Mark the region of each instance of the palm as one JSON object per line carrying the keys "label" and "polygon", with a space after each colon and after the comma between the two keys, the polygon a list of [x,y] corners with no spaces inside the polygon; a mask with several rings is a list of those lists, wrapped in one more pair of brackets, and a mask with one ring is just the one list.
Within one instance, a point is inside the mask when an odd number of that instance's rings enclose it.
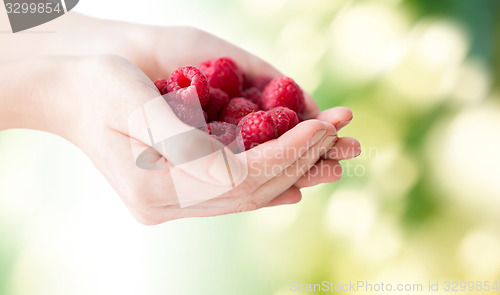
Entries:
{"label": "palm", "polygon": [[[98,152],[92,147],[86,149],[97,166],[105,175],[138,220],[148,224],[156,224],[172,219],[194,216],[209,216],[256,209],[265,206],[295,203],[301,199],[300,188],[322,182],[336,181],[341,175],[330,173],[328,177],[307,175],[310,169],[339,168],[338,157],[333,159],[321,158],[326,148],[330,149],[333,145],[336,132],[334,125],[338,126],[343,121],[349,121],[353,115],[346,108],[338,108],[320,113],[317,106],[311,98],[307,95],[307,118],[320,118],[324,121],[314,120],[305,121],[278,139],[269,142],[242,154],[250,168],[249,174],[259,174],[268,163],[280,167],[279,173],[253,176],[249,176],[234,189],[228,191],[216,198],[182,209],[174,189],[172,173],[169,169],[159,170],[145,170],[138,167],[132,155],[135,148],[146,150],[151,144],[144,132],[130,133],[127,119],[133,111],[159,95],[151,81],[160,77],[167,77],[171,71],[180,66],[188,64],[196,65],[203,60],[219,56],[230,56],[236,60],[245,71],[251,75],[265,74],[274,77],[282,74],[264,61],[224,41],[206,33],[186,28],[167,28],[157,34],[150,53],[126,57],[134,62],[148,77],[144,75],[130,64],[119,64],[114,88],[120,89],[119,95],[112,95],[128,102],[123,108],[118,120],[104,116],[102,123],[88,122],[101,126],[110,126],[99,132],[98,144],[109,147]],[[307,147],[307,152],[283,159],[263,159],[261,156],[266,148],[278,152],[286,147],[303,148]],[[317,130],[325,130],[325,134],[316,145],[308,146],[311,137]],[[166,115],[156,126],[168,125],[173,122],[182,126],[175,116]],[[149,160],[154,163],[164,161],[161,149],[151,154]],[[184,176],[186,184],[194,182],[196,176],[188,173]],[[108,114],[116,113],[117,101],[109,104]],[[336,146],[349,144],[346,140],[340,139]],[[187,143],[178,149],[182,151],[190,149]],[[295,171],[293,175],[282,173],[288,170]],[[203,50],[194,50],[199,48],[198,44],[204,44]],[[207,181],[196,178],[200,184]],[[197,137],[203,142],[203,134]]]}

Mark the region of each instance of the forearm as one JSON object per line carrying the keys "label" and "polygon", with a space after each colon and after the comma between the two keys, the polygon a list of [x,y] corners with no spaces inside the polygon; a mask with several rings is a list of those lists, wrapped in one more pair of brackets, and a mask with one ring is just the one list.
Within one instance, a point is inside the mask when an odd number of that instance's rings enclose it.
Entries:
{"label": "forearm", "polygon": [[[140,56],[146,53],[152,41],[151,30],[146,30],[147,26],[126,23],[93,18],[73,12],[69,12],[63,16],[22,33],[12,34],[0,34],[0,62],[52,56],[71,55],[88,55],[111,54],[122,56],[138,64]],[[4,6],[0,4],[0,30],[5,31],[10,30]]]}
{"label": "forearm", "polygon": [[67,74],[66,68],[70,67],[71,61],[64,59],[51,58],[49,59],[39,59],[4,63],[0,63],[0,130],[15,128],[26,128],[47,131],[62,135],[62,127],[67,128],[72,115],[65,110],[59,100],[61,96],[60,89]]}

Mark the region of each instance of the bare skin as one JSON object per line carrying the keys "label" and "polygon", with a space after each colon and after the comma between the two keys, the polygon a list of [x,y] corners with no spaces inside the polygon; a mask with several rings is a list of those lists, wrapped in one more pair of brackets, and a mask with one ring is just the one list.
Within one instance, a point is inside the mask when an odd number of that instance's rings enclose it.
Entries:
{"label": "bare skin", "polygon": [[[26,128],[47,131],[66,138],[84,151],[116,190],[135,218],[141,223],[151,225],[186,217],[212,216],[259,209],[263,207],[297,203],[301,200],[300,188],[336,181],[342,176],[339,161],[357,156],[360,152],[359,142],[353,138],[337,138],[337,131],[352,121],[352,113],[349,109],[341,107],[320,111],[311,97],[307,95],[306,115],[309,120],[301,123],[278,139],[267,142],[240,155],[231,155],[229,160],[240,166],[238,158],[245,157],[248,176],[235,188],[218,197],[182,209],[177,199],[169,170],[145,170],[137,167],[131,150],[134,145],[147,147],[148,143],[139,136],[130,132],[128,122],[131,113],[142,105],[158,97],[159,93],[151,80],[168,76],[171,71],[180,66],[190,64],[195,65],[203,60],[219,56],[229,56],[235,59],[248,74],[264,74],[274,77],[282,75],[278,70],[259,58],[227,42],[200,30],[186,27],[156,27],[99,20],[71,13],[35,29],[54,33],[20,34],[0,34],[0,130],[12,128]],[[196,143],[206,141],[208,136],[200,132],[188,143],[179,145],[179,153],[184,153]],[[164,116],[170,125],[190,129],[167,109]],[[159,151],[153,161],[170,161]],[[195,176],[185,173],[185,183],[193,183]],[[302,152],[282,156],[285,149],[294,149]],[[8,30],[6,20],[0,19],[1,30]],[[262,173],[267,167],[278,167],[271,173]],[[209,173],[209,167],[200,167],[200,173]]]}

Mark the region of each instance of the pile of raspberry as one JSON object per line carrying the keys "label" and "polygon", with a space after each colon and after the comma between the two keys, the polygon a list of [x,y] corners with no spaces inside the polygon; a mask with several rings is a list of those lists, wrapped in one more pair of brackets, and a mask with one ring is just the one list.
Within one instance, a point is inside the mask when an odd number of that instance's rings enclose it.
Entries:
{"label": "pile of raspberry", "polygon": [[272,79],[264,76],[250,77],[244,73],[233,59],[226,57],[222,57],[202,62],[198,67],[190,66],[184,66],[173,71],[168,79],[160,79],[155,82],[156,87],[165,98],[174,113],[185,123],[201,129],[235,151],[247,150],[267,141],[277,138],[295,126],[303,116],[305,104],[303,91],[290,77],[280,77]]}

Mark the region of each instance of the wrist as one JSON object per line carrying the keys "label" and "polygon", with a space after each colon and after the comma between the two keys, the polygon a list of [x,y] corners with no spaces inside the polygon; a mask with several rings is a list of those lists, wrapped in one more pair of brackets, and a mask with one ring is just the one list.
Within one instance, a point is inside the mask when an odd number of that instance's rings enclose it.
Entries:
{"label": "wrist", "polygon": [[71,119],[74,115],[64,107],[69,103],[61,102],[60,97],[65,95],[61,92],[65,77],[68,73],[67,69],[71,63],[70,59],[66,58],[47,58],[0,64],[0,103],[0,130],[15,128],[24,128],[45,131],[65,136],[67,129],[71,127]]}
{"label": "wrist", "polygon": [[[0,62],[6,62],[34,58],[42,58],[48,56],[80,56],[112,54],[124,57],[142,69],[146,56],[150,55],[155,41],[155,28],[145,25],[99,19],[79,14],[71,11],[65,15],[45,24],[39,26],[31,30],[43,32],[39,34],[0,34]],[[43,44],[43,46],[34,46],[34,44]]]}

